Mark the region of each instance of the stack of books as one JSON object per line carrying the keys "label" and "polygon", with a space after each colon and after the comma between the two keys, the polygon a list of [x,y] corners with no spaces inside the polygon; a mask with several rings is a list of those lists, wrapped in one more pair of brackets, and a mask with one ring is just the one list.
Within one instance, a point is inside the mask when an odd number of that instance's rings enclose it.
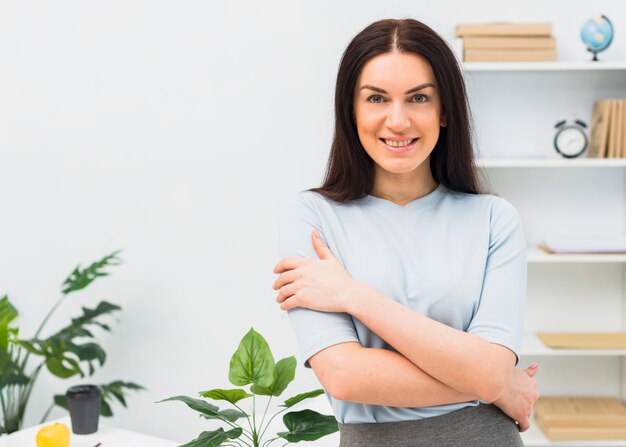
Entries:
{"label": "stack of books", "polygon": [[553,61],[557,59],[556,41],[552,34],[552,23],[490,23],[486,24],[457,24],[455,36],[463,41],[463,61]]}
{"label": "stack of books", "polygon": [[601,158],[626,158],[626,99],[605,99],[595,101],[590,132],[588,157]]}
{"label": "stack of books", "polygon": [[580,397],[551,396],[547,397],[540,397],[537,401],[534,408],[535,420],[546,437],[554,441],[626,439],[626,408],[620,399],[611,397]]}
{"label": "stack of books", "polygon": [[614,349],[626,349],[626,333],[620,332],[537,332],[538,337],[546,347],[553,349],[587,349],[591,350],[595,349],[599,350]]}

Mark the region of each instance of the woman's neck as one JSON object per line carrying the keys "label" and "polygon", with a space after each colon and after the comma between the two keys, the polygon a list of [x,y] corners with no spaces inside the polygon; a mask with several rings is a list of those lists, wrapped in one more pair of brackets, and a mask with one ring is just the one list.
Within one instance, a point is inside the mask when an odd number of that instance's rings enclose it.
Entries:
{"label": "woman's neck", "polygon": [[407,181],[399,176],[393,175],[391,176],[377,176],[370,195],[391,201],[401,206],[432,193],[436,189],[438,185],[431,174],[425,178],[413,178]]}

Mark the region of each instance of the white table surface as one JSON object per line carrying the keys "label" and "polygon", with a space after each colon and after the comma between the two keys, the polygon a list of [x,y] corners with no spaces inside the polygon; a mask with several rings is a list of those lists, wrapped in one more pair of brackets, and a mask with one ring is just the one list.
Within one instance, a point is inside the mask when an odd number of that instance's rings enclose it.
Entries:
{"label": "white table surface", "polygon": [[100,419],[97,433],[86,435],[77,435],[71,432],[71,427],[70,416],[62,418],[48,421],[42,424],[20,430],[9,435],[0,436],[0,447],[36,447],[36,434],[41,427],[57,422],[64,423],[70,430],[70,447],[93,447],[100,443],[102,447],[175,447],[183,444],[125,430],[111,427],[102,423],[102,418]]}

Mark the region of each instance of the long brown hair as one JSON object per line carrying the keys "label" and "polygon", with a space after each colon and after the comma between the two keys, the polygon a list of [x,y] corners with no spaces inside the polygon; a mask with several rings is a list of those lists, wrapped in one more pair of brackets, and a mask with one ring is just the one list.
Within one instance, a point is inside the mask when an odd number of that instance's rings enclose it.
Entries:
{"label": "long brown hair", "polygon": [[362,198],[371,192],[374,182],[374,162],[360,143],[354,118],[353,96],[357,79],[366,62],[378,55],[394,51],[418,54],[425,58],[431,65],[440,94],[442,107],[446,117],[447,126],[440,129],[440,136],[430,156],[430,168],[435,181],[454,191],[479,195],[482,188],[473,159],[471,119],[463,77],[455,56],[445,41],[428,26],[414,19],[387,19],[372,23],[355,36],[346,49],[342,57],[338,72],[335,93],[335,123],[333,140],[323,182],[320,187],[308,189],[337,202],[344,203]]}

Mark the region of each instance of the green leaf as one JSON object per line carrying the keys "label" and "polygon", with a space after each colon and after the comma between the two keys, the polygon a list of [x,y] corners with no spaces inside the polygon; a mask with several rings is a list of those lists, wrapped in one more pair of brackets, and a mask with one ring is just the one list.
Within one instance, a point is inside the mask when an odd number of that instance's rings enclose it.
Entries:
{"label": "green leaf", "polygon": [[93,263],[87,268],[81,270],[79,264],[63,283],[65,286],[62,290],[62,294],[68,294],[74,291],[80,290],[86,287],[98,277],[107,276],[108,272],[103,272],[102,269],[110,265],[117,265],[121,264],[121,259],[116,256],[122,250],[118,250],[98,261]]}
{"label": "green leaf", "polygon": [[232,357],[230,362],[229,379],[231,383],[238,386],[242,386],[251,383],[261,386],[266,387],[270,386],[273,380],[274,359],[270,349],[265,339],[258,333],[252,327],[241,341],[237,350]]}
{"label": "green leaf", "polygon": [[[49,357],[46,361],[46,365],[49,371],[54,375],[58,377],[63,379],[71,377],[77,374],[83,376],[82,372],[78,366],[77,362],[71,359],[64,357]],[[64,365],[69,362],[68,366]]]}
{"label": "green leaf", "polygon": [[245,390],[239,389],[233,389],[229,390],[221,389],[215,389],[199,393],[203,397],[209,398],[215,400],[225,400],[235,405],[238,401],[252,396],[252,394],[248,394]]}
{"label": "green leaf", "polygon": [[107,403],[109,407],[109,411],[111,411],[110,406],[114,401],[114,399],[118,401],[125,407],[127,406],[125,397],[126,395],[124,389],[131,390],[144,390],[145,388],[137,384],[130,382],[122,382],[124,381],[114,381],[108,384],[101,384],[100,387],[102,392],[102,396],[103,402]]}
{"label": "green leaf", "polygon": [[85,361],[98,360],[101,367],[104,363],[106,358],[106,354],[102,348],[98,344],[94,343],[86,343],[81,345],[77,345],[70,342],[66,342],[67,351],[73,353],[77,356],[80,361]]}
{"label": "green leaf", "polygon": [[193,398],[185,396],[174,396],[154,403],[158,403],[168,401],[180,401],[185,403],[190,408],[203,414],[207,415],[214,416],[218,415],[219,408],[203,400]]}
{"label": "green leaf", "polygon": [[17,344],[21,346],[25,349],[32,354],[38,355],[41,356],[45,355],[45,351],[41,349],[38,349],[32,342],[25,340],[17,340]]}
{"label": "green leaf", "polygon": [[290,382],[294,380],[295,376],[295,371],[297,363],[295,357],[293,356],[281,360],[275,364],[273,383],[268,387],[263,387],[256,385],[252,385],[251,390],[254,393],[258,395],[275,396],[280,396]]}
{"label": "green leaf", "polygon": [[113,413],[111,409],[109,404],[103,399],[101,399],[101,404],[100,415],[106,417],[112,417]]}
{"label": "green leaf", "polygon": [[290,432],[280,432],[276,434],[289,442],[312,441],[333,433],[339,430],[337,422],[334,416],[323,415],[311,410],[304,410],[296,412],[291,412],[284,415],[283,421]]}
{"label": "green leaf", "polygon": [[0,300],[0,347],[6,350],[8,349],[9,335],[9,324],[18,316],[18,312],[14,307],[9,301],[6,293]]}
{"label": "green leaf", "polygon": [[68,407],[67,397],[64,395],[54,395],[53,400],[55,404],[56,405],[61,407],[68,411],[69,411],[69,405]]}
{"label": "green leaf", "polygon": [[179,447],[213,447],[220,446],[226,439],[235,439],[242,435],[242,428],[238,427],[225,432],[222,428],[212,431],[204,431],[197,438],[190,442]]}
{"label": "green leaf", "polygon": [[199,415],[207,419],[212,419],[225,420],[230,422],[234,422],[241,418],[244,418],[248,416],[247,414],[238,410],[232,409],[227,409],[218,412],[216,416],[212,416],[204,414]]}
{"label": "green leaf", "polygon": [[316,390],[299,394],[290,398],[285,401],[283,407],[289,408],[302,401],[308,398],[313,398],[325,393],[324,388]]}
{"label": "green leaf", "polygon": [[23,371],[17,363],[16,359],[11,357],[11,355],[7,350],[0,348],[0,392],[5,386],[12,385],[25,385],[29,383],[29,377],[26,376]]}

